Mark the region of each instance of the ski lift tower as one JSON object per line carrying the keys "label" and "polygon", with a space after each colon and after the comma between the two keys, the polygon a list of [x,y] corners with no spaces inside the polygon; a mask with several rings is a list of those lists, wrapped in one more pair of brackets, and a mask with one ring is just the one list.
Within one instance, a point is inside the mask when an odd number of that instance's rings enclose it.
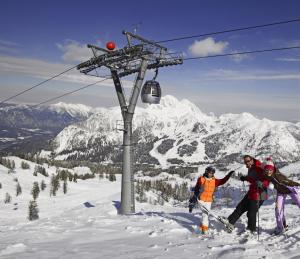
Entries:
{"label": "ski lift tower", "polygon": [[[159,68],[169,66],[182,64],[183,60],[181,55],[167,53],[167,48],[156,43],[124,30],[123,33],[127,39],[127,45],[120,49],[114,50],[115,45],[112,41],[106,44],[107,50],[93,45],[87,45],[92,51],[94,56],[89,60],[82,63],[77,66],[78,71],[87,75],[99,76],[97,68],[105,67],[109,69],[112,77],[120,106],[124,124],[123,133],[123,151],[122,172],[121,203],[120,214],[128,214],[135,213],[135,203],[133,165],[132,138],[132,121],[138,97],[141,91],[141,88],[147,69],[156,69],[155,77],[151,81],[147,81],[144,86],[142,99],[146,103],[158,103],[161,93],[159,85],[155,80]],[[138,73],[134,83],[129,102],[126,101],[124,91],[121,84],[120,78],[136,73]],[[92,71],[97,72],[95,75]],[[148,88],[151,92],[147,91]]]}

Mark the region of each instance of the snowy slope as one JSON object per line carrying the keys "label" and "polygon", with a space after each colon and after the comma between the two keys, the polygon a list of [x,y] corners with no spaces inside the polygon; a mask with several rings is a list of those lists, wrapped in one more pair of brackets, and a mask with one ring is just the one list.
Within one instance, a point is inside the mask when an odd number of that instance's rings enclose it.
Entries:
{"label": "snowy slope", "polygon": [[[300,161],[300,129],[299,124],[265,119],[259,119],[248,113],[236,114],[225,114],[218,117],[205,114],[195,105],[186,99],[180,101],[172,96],[164,96],[159,105],[149,105],[145,108],[137,107],[134,118],[134,134],[135,142],[140,144],[135,146],[137,160],[142,163],[155,163],[165,167],[175,164],[186,164],[215,162],[229,164],[240,159],[241,154],[251,154],[259,157],[272,156],[276,161],[287,162]],[[116,152],[122,142],[122,133],[115,128],[122,128],[120,108],[115,107],[108,109],[102,108],[92,115],[85,121],[66,127],[55,139],[56,151],[58,155],[62,153],[64,157],[58,156],[59,159],[70,157],[74,158],[91,159],[96,161],[113,159]],[[117,146],[113,150],[111,146]]]}
{"label": "snowy slope", "polygon": [[87,106],[82,104],[71,104],[60,102],[59,103],[48,105],[49,109],[58,113],[67,113],[73,117],[88,117],[92,112],[92,107]]}
{"label": "snowy slope", "polygon": [[[17,176],[23,189],[22,196],[14,197],[11,204],[0,203],[0,258],[125,258],[204,258],[300,258],[300,228],[299,209],[288,202],[286,209],[287,220],[291,230],[284,236],[271,236],[270,234],[275,225],[274,214],[274,204],[271,199],[260,209],[260,219],[261,233],[259,242],[256,236],[248,238],[243,234],[237,234],[245,228],[246,217],[236,224],[237,228],[232,234],[226,233],[218,222],[212,219],[210,233],[206,236],[195,236],[192,232],[199,223],[200,215],[197,210],[193,214],[189,214],[186,208],[179,207],[150,205],[145,203],[136,203],[136,214],[129,216],[119,216],[116,209],[119,204],[120,198],[120,178],[118,177],[116,182],[110,182],[106,179],[101,180],[97,178],[70,184],[68,193],[64,195],[59,191],[56,197],[49,197],[49,188],[42,192],[37,200],[40,211],[40,219],[30,222],[26,219],[28,202],[30,198],[30,191],[33,181],[44,179],[48,184],[49,179],[42,176],[32,177],[32,169],[24,170],[19,168],[21,159],[13,158],[16,162],[16,174],[7,174],[7,169],[0,165],[0,177],[2,184],[0,191],[0,198],[8,191],[13,195],[15,188],[13,178]],[[220,215],[228,215],[233,211],[233,207],[224,205],[213,209]],[[48,168],[49,172],[56,169]],[[299,165],[294,166],[299,169]]]}

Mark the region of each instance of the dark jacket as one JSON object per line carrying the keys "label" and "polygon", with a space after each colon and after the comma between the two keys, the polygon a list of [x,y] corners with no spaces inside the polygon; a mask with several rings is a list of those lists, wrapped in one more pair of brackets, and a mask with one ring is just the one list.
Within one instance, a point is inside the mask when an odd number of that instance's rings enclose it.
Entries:
{"label": "dark jacket", "polygon": [[277,169],[276,169],[274,173],[270,176],[266,176],[267,179],[271,181],[274,185],[274,188],[281,194],[289,194],[292,192],[286,187],[289,186],[291,187],[296,186],[300,186],[300,183],[295,182],[289,179],[284,175]]}
{"label": "dark jacket", "polygon": [[[246,179],[250,184],[250,185],[248,193],[248,199],[257,201],[258,200],[266,200],[268,199],[267,192],[267,188],[269,184],[269,180],[267,179],[263,173],[263,169],[261,168],[261,164],[259,160],[254,159],[254,165],[250,168],[248,170],[248,174],[246,178]],[[262,188],[258,188],[258,181],[262,183]]]}

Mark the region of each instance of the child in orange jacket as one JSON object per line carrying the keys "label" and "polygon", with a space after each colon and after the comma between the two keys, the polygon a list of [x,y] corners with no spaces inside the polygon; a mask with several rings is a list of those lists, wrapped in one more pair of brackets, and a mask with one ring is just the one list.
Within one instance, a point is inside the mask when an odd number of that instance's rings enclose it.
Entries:
{"label": "child in orange jacket", "polygon": [[[226,183],[234,172],[235,171],[230,171],[224,178],[220,179],[218,179],[214,177],[215,169],[212,167],[207,167],[204,174],[198,178],[197,182],[194,189],[194,195],[190,200],[190,204],[195,203],[195,200],[199,202],[202,205],[207,208],[208,211],[210,211],[214,193],[216,188],[217,187]],[[202,214],[202,222],[199,228],[204,235],[208,230],[209,228],[209,223],[208,214],[204,212]],[[192,211],[192,207],[190,207],[190,212]]]}

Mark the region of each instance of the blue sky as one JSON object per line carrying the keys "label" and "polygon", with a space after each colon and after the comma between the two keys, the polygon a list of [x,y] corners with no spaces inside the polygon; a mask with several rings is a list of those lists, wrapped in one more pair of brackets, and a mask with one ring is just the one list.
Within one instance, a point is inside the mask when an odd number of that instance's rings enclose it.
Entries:
{"label": "blue sky", "polygon": [[[96,1],[6,1],[1,4],[0,15],[0,88],[2,99],[27,88],[38,82],[88,58],[90,54],[84,46],[88,43],[104,46],[107,41],[114,40],[120,49],[126,42],[121,32],[125,29],[131,32],[139,22],[138,34],[156,41],[241,27],[300,18],[300,1],[173,1],[116,1],[112,2]],[[171,94],[180,99],[186,98],[197,104],[205,112],[212,112],[216,114],[250,112],[257,116],[278,120],[300,121],[299,99],[300,95],[300,50],[286,51],[242,56],[234,58],[229,57],[187,61],[181,66],[166,68],[159,71],[158,79],[162,86],[163,95]],[[279,26],[225,34],[203,38],[184,40],[164,44],[172,51],[181,51],[188,57],[200,55],[219,54],[232,52],[300,45],[299,22]],[[60,78],[13,100],[15,102],[36,103],[77,88],[91,82],[90,78],[85,78],[74,70],[70,75]],[[93,106],[106,106],[117,105],[117,100],[111,82],[107,82],[101,86],[96,86],[60,100],[67,102],[78,102]],[[123,84],[130,86],[130,77]],[[153,73],[149,72],[146,77],[151,77]]]}

